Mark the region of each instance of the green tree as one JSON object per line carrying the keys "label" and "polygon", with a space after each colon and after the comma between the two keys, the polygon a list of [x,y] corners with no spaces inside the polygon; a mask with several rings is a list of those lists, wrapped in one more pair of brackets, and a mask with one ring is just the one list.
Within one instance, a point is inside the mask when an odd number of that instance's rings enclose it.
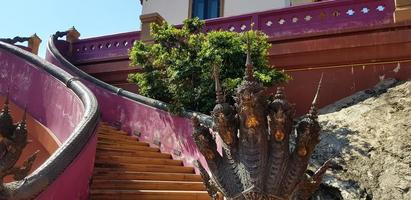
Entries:
{"label": "green tree", "polygon": [[214,83],[212,73],[214,66],[218,65],[220,69],[220,76],[227,101],[232,102],[232,96],[237,85],[241,82],[244,75],[247,44],[248,39],[251,44],[251,50],[252,60],[255,67],[254,75],[261,83],[267,86],[286,81],[289,77],[284,73],[271,68],[267,60],[267,55],[270,45],[267,41],[267,37],[264,33],[257,31],[250,31],[242,33],[223,31],[201,32],[204,22],[197,19],[187,19],[180,29],[166,23],[159,25],[153,24],[151,28],[154,44],[146,44],[140,41],[136,42],[130,52],[131,66],[142,66],[143,72],[129,75],[129,81],[138,84],[140,94],[169,103],[173,106],[173,111],[177,112],[184,108],[208,114],[213,109],[215,102]]}

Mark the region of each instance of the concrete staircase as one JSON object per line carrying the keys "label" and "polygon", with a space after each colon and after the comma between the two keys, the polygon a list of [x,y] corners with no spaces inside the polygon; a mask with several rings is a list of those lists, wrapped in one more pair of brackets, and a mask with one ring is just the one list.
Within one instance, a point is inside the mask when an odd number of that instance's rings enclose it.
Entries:
{"label": "concrete staircase", "polygon": [[205,187],[200,176],[195,174],[193,167],[184,167],[182,161],[177,160],[173,160],[170,154],[163,153],[157,148],[150,147],[148,143],[140,142],[137,138],[127,135],[124,131],[119,131],[107,124],[102,123],[99,127],[98,132],[98,142],[94,173],[91,188],[91,199],[126,199],[157,200],[167,199],[168,200],[209,200],[210,198],[205,190]]}

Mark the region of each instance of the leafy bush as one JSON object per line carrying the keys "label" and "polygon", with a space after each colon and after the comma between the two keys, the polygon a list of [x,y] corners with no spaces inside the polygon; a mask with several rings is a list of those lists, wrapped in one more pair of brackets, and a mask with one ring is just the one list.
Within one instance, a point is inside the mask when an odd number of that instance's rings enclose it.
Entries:
{"label": "leafy bush", "polygon": [[183,108],[205,113],[209,113],[215,105],[215,98],[213,74],[213,67],[217,65],[220,67],[220,77],[225,94],[229,102],[233,101],[232,96],[237,85],[241,82],[244,75],[247,44],[246,46],[247,37],[251,43],[251,54],[255,69],[254,74],[258,81],[267,86],[288,80],[288,75],[270,68],[266,57],[270,45],[265,34],[257,31],[249,31],[245,33],[241,33],[222,31],[216,31],[205,33],[201,32],[204,22],[197,19],[187,19],[181,28],[176,28],[166,23],[159,25],[153,24],[151,28],[154,44],[146,44],[140,41],[135,43],[130,53],[131,65],[143,67],[144,72],[129,75],[129,81],[138,84],[140,94],[170,103],[176,113]]}

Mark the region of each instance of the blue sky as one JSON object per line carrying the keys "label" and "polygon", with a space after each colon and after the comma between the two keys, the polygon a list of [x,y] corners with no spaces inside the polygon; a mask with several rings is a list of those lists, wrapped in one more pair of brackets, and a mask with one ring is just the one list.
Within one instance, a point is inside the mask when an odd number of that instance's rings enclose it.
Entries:
{"label": "blue sky", "polygon": [[57,31],[63,31],[73,26],[81,33],[81,38],[124,32],[139,30],[140,26],[139,16],[141,12],[140,0],[70,0],[66,1],[58,0],[5,0],[1,2],[0,23],[0,38],[8,38],[18,36],[24,37],[29,36],[35,33],[43,40],[39,55],[44,56],[46,44],[49,36]]}

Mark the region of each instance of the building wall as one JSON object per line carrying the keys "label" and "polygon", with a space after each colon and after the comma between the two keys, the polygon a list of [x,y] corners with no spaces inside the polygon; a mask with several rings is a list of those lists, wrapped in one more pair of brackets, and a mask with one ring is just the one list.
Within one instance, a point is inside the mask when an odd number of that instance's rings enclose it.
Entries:
{"label": "building wall", "polygon": [[[314,2],[314,0],[252,0],[254,1],[246,0],[222,0],[223,4],[223,17],[239,15],[256,12],[269,10],[282,8],[287,7],[291,5],[299,5]],[[190,0],[142,0],[143,5],[142,14],[148,14],[157,12],[168,22],[172,24],[181,24],[183,20],[190,16]]]}
{"label": "building wall", "polygon": [[166,21],[172,24],[181,24],[184,19],[188,18],[189,14],[189,0],[142,0],[143,4],[142,14],[148,14],[156,12],[160,14]]}
{"label": "building wall", "polygon": [[315,0],[291,0],[291,4],[294,6],[295,5],[299,5],[313,2]]}
{"label": "building wall", "polygon": [[223,0],[225,1],[224,10],[224,17],[227,16],[232,16],[261,11],[269,10],[287,7],[290,6],[290,0],[252,0],[254,1],[246,0]]}
{"label": "building wall", "polygon": [[[156,12],[160,14],[165,20],[172,24],[181,24],[183,20],[189,17],[190,9],[190,0],[142,0],[143,5],[142,14],[148,14]],[[290,6],[290,0],[255,0],[251,1],[249,0],[223,0],[224,4],[223,17],[232,16],[255,12],[268,10],[282,8]],[[307,1],[313,1],[311,0],[304,0]],[[299,1],[304,1],[302,0],[296,0]]]}

